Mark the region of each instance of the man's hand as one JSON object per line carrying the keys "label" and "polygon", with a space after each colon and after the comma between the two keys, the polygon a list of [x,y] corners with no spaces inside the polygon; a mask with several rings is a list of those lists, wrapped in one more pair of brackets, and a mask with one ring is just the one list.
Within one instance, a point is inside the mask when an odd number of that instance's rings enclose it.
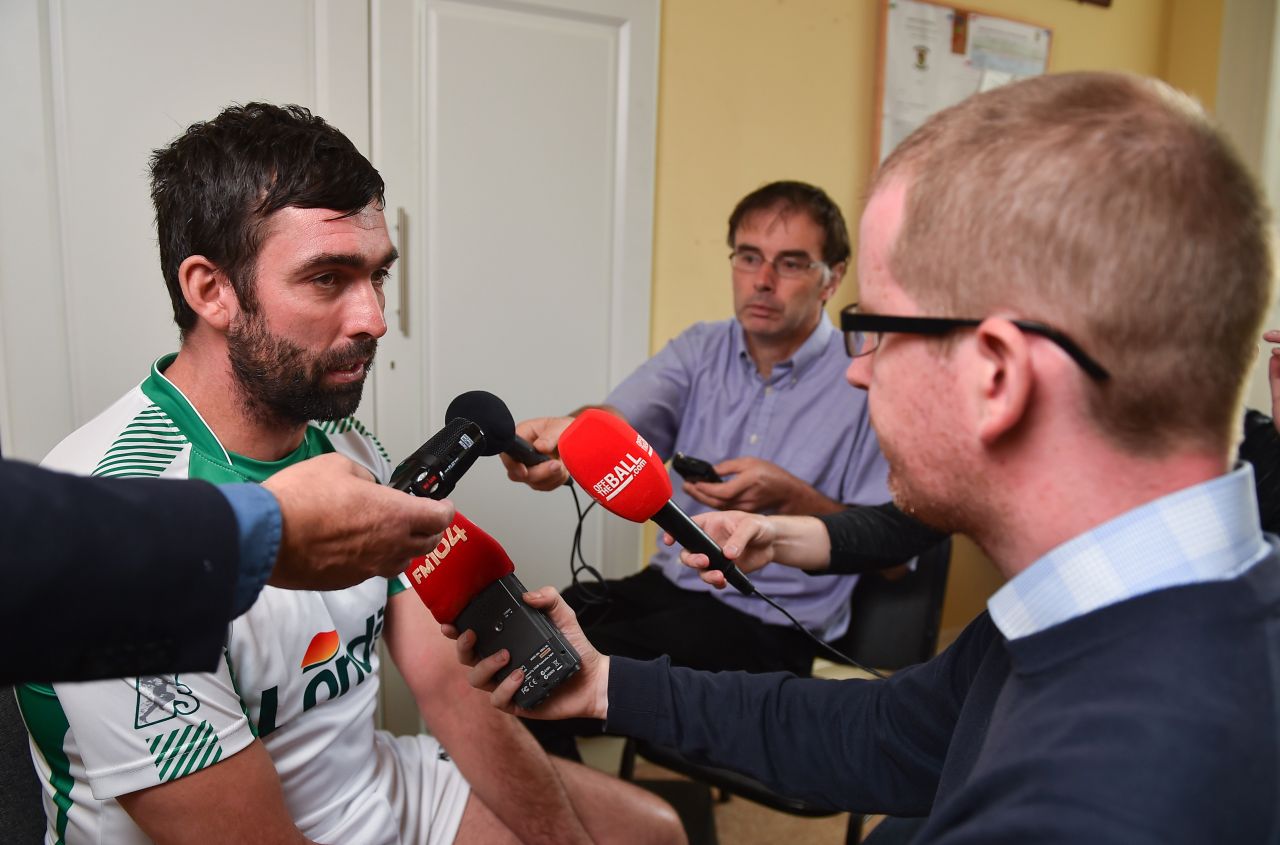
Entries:
{"label": "man's hand", "polygon": [[523,670],[517,669],[495,687],[492,680],[495,673],[509,662],[510,654],[505,648],[479,661],[474,653],[475,635],[471,630],[460,633],[451,625],[442,625],[441,630],[445,636],[455,640],[459,662],[472,667],[468,678],[473,687],[491,692],[491,701],[497,709],[521,717],[539,719],[560,719],[576,717],[606,718],[608,708],[608,689],[609,657],[598,652],[586,637],[577,621],[575,612],[563,601],[555,587],[544,587],[524,594],[524,601],[533,608],[548,612],[552,623],[556,625],[579,654],[582,666],[576,675],[559,686],[532,711],[517,707],[512,700],[524,679]]}
{"label": "man's hand", "polygon": [[[735,563],[744,574],[752,573],[774,560],[774,543],[776,536],[773,523],[769,518],[741,511],[716,511],[691,517],[721,548],[726,558]],[[708,569],[709,561],[707,555],[681,550],[680,560],[685,565],[698,570],[703,581],[717,588],[727,586],[722,571]],[[675,541],[671,535],[664,533],[661,538],[666,545],[673,545]]]}
{"label": "man's hand", "polygon": [[[744,574],[751,574],[771,562],[813,571],[829,568],[831,549],[830,537],[824,524],[815,517],[765,516],[738,511],[700,513],[692,518],[722,549],[726,558],[735,563]],[[704,582],[717,588],[726,587],[725,577],[721,571],[708,569],[709,561],[706,555],[682,550],[679,558],[683,564],[699,571],[699,576]],[[674,545],[674,537],[664,532],[662,539],[665,544]]]}
{"label": "man's hand", "polygon": [[[507,470],[509,478],[513,481],[524,483],[536,490],[545,491],[556,489],[569,480],[569,473],[557,458],[528,468],[504,453],[500,457]],[[516,434],[528,441],[538,452],[558,458],[558,441],[562,433],[574,421],[572,416],[534,418],[520,422],[516,427]]]}
{"label": "man's hand", "polygon": [[[1272,404],[1271,415],[1273,422],[1280,432],[1280,347],[1272,347],[1269,362],[1269,380]],[[1280,330],[1269,330],[1264,333],[1263,339],[1269,343],[1280,344]]]}
{"label": "man's hand", "polygon": [[420,498],[377,484],[369,473],[342,455],[328,454],[296,464],[270,477],[263,485],[277,497],[283,517],[281,544],[269,584],[281,588],[325,590],[347,587],[375,576],[391,577],[405,569],[412,558],[435,546],[454,515],[453,503]]}
{"label": "man's hand", "polygon": [[769,511],[787,514],[807,514],[832,512],[841,508],[840,504],[820,493],[810,485],[773,463],[757,457],[739,457],[720,462],[713,467],[726,480],[718,483],[706,482],[685,482],[682,488],[697,501],[716,510],[738,510],[756,513]]}

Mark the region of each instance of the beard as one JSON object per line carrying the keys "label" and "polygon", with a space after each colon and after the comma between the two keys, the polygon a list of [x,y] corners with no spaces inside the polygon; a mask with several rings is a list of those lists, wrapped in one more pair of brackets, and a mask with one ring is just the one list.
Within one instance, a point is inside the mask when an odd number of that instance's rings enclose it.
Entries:
{"label": "beard", "polygon": [[[238,315],[227,334],[229,361],[247,411],[258,420],[281,425],[302,425],[312,420],[335,420],[350,416],[357,408],[377,344],[374,338],[355,340],[343,348],[313,354],[283,337],[272,334],[260,313]],[[364,372],[359,380],[332,386],[323,384],[325,373],[337,369],[347,369],[367,359]]]}

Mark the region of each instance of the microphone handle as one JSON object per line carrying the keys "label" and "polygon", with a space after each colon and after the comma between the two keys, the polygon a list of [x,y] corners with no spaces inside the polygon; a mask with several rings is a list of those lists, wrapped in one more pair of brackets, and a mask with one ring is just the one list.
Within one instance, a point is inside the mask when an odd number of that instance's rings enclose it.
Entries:
{"label": "microphone handle", "polygon": [[525,466],[533,466],[551,460],[549,456],[537,451],[530,442],[516,434],[512,439],[511,444],[504,450],[506,454]]}
{"label": "microphone handle", "polygon": [[674,502],[670,500],[650,518],[689,551],[704,554],[709,558],[711,568],[722,572],[729,583],[744,595],[753,595],[756,591],[752,583],[737,566],[726,558],[718,544],[681,510]]}

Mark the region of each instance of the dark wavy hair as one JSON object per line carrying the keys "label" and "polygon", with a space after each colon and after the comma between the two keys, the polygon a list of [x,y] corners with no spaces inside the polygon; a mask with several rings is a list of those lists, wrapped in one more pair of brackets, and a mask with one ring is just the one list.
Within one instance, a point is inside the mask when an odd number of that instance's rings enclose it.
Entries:
{"label": "dark wavy hair", "polygon": [[785,215],[800,212],[807,214],[824,232],[822,259],[830,268],[850,258],[850,242],[846,222],[838,206],[822,189],[807,183],[796,181],[776,181],[758,188],[740,200],[732,212],[728,222],[727,242],[731,249],[735,247],[735,234],[743,219],[756,212],[776,210]]}
{"label": "dark wavy hair", "polygon": [[265,223],[272,213],[287,207],[333,209],[338,218],[354,215],[371,203],[384,204],[385,183],[379,173],[346,136],[304,107],[253,102],[229,107],[212,120],[192,124],[181,136],[153,153],[150,160],[151,195],[155,209],[161,264],[177,324],[183,337],[195,325],[196,315],[186,302],[179,285],[178,269],[190,255],[203,255],[213,262],[230,282],[243,308],[250,313],[256,308],[254,285],[258,252],[266,235]]}

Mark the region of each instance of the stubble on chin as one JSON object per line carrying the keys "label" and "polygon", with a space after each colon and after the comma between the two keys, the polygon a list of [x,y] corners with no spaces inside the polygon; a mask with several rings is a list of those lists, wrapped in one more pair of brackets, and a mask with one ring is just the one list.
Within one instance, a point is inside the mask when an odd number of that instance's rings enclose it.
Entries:
{"label": "stubble on chin", "polygon": [[885,449],[882,441],[882,448],[889,462],[888,487],[894,503],[900,510],[932,528],[947,533],[968,533],[975,524],[980,524],[980,484],[978,479],[940,454],[918,455],[908,462],[892,452],[892,448]]}

